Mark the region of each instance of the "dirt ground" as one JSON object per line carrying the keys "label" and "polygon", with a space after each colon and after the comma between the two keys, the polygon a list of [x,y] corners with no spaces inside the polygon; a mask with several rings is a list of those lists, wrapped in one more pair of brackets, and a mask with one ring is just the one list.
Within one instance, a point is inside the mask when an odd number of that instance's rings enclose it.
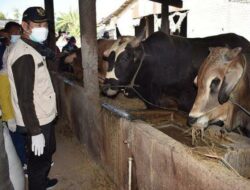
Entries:
{"label": "dirt ground", "polygon": [[71,135],[64,136],[61,132],[57,131],[57,150],[53,158],[54,165],[51,169],[50,174],[50,178],[57,178],[59,182],[58,183],[54,190],[113,190],[117,189],[109,177],[105,173],[103,169],[93,161],[76,138]]}

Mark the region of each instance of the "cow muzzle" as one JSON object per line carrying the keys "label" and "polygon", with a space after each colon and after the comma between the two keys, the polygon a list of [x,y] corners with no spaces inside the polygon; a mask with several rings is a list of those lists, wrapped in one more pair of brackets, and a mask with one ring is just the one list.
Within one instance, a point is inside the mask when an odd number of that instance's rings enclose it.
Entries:
{"label": "cow muzzle", "polygon": [[203,115],[199,117],[194,117],[196,116],[189,115],[188,119],[187,120],[187,125],[191,127],[196,125],[203,126],[204,128],[208,127],[210,119],[209,118],[207,115]]}
{"label": "cow muzzle", "polygon": [[114,97],[119,93],[119,89],[118,84],[119,86],[119,81],[114,79],[105,79],[104,83],[101,88],[102,93],[106,96],[110,97]]}
{"label": "cow muzzle", "polygon": [[191,117],[189,116],[187,120],[187,124],[190,126],[194,125],[197,121],[199,119],[195,117]]}

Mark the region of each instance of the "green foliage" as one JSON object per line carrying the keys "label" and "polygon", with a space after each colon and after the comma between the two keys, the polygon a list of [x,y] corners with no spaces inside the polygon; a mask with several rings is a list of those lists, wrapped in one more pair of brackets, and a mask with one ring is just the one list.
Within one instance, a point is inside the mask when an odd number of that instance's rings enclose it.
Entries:
{"label": "green foliage", "polygon": [[19,9],[16,8],[13,10],[14,14],[14,19],[19,20],[19,19],[21,16]]}
{"label": "green foliage", "polygon": [[56,23],[56,29],[57,31],[62,30],[60,31],[65,31],[69,32],[71,36],[76,36],[74,37],[79,38],[80,36],[80,28],[79,17],[79,13],[76,11],[72,11],[72,10],[66,13],[61,13],[59,17],[57,18]]}
{"label": "green foliage", "polygon": [[0,12],[0,19],[2,20],[6,19],[5,15],[3,14],[5,13]]}

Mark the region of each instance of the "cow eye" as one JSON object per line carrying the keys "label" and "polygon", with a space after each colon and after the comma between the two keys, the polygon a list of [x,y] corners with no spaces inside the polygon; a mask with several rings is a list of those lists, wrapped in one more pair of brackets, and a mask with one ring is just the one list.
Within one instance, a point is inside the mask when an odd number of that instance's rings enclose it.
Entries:
{"label": "cow eye", "polygon": [[211,93],[215,92],[215,91],[220,83],[220,79],[216,77],[216,78],[213,79],[210,85]]}

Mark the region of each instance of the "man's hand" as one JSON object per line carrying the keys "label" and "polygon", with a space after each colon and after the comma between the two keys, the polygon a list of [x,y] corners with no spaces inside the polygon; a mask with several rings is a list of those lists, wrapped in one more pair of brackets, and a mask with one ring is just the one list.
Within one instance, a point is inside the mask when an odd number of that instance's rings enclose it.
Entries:
{"label": "man's hand", "polygon": [[31,138],[32,142],[32,152],[34,152],[34,155],[39,156],[43,154],[44,152],[45,143],[45,139],[43,134],[38,134],[40,135],[36,135],[31,137],[32,139]]}

